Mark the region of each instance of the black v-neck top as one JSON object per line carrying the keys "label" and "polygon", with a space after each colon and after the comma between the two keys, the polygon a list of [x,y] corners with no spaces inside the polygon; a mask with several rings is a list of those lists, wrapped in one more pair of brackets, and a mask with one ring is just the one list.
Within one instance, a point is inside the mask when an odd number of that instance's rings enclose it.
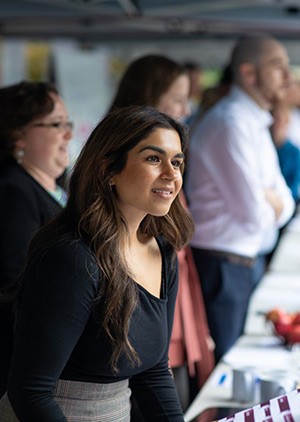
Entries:
{"label": "black v-neck top", "polygon": [[111,346],[99,322],[95,319],[92,306],[102,280],[101,272],[95,262],[93,254],[82,240],[77,240],[71,235],[53,246],[45,253],[35,259],[35,264],[27,266],[23,280],[23,290],[8,388],[8,395],[17,416],[22,421],[38,422],[67,421],[52,394],[58,379],[100,383],[111,383],[130,378],[130,385],[147,421],[167,421],[182,422],[183,418],[176,391],[168,366],[168,348],[172,327],[175,302],[177,291],[177,267],[172,260],[172,248],[161,239],[157,239],[162,255],[162,280],[163,286],[161,298],[155,297],[137,283],[139,303],[131,319],[129,334],[131,342],[142,362],[141,366],[133,367],[125,356],[121,356],[118,366],[119,372],[117,376],[113,374],[108,363],[111,353]]}

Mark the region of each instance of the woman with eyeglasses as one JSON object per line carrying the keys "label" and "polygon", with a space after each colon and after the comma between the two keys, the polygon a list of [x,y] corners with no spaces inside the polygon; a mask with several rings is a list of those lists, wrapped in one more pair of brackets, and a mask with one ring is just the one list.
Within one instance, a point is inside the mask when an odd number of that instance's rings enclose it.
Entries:
{"label": "woman with eyeglasses", "polygon": [[72,135],[72,125],[69,121],[67,109],[56,88],[48,83],[21,82],[17,84],[1,88],[0,93],[0,289],[0,336],[1,340],[0,357],[0,396],[5,392],[9,367],[13,346],[14,304],[15,294],[17,290],[17,277],[22,268],[29,243],[34,233],[45,223],[65,207],[66,199],[66,191],[57,184],[57,180],[65,171],[69,163],[68,148]]}

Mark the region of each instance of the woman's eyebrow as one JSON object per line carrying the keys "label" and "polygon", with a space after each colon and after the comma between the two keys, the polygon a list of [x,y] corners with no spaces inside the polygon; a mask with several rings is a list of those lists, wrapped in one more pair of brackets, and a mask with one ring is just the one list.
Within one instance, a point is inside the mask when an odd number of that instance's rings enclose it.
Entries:
{"label": "woman's eyebrow", "polygon": [[[159,153],[163,155],[165,155],[167,154],[165,150],[159,147],[150,145],[148,145],[139,150],[139,153],[144,151],[147,150],[151,150]],[[183,152],[182,152],[175,154],[175,156],[173,157],[179,158],[183,158],[185,157]]]}

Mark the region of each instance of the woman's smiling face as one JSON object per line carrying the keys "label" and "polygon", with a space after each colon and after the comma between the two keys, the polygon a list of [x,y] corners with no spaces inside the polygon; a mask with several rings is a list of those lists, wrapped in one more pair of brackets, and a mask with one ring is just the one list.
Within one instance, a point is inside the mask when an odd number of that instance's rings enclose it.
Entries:
{"label": "woman's smiling face", "polygon": [[[69,144],[72,137],[72,129],[69,124],[68,119],[68,115],[66,107],[61,97],[55,94],[50,94],[54,103],[54,107],[52,112],[42,118],[37,119],[29,123],[16,143],[16,146],[24,150],[23,164],[27,165],[28,167],[37,169],[56,179],[61,176],[69,164]],[[53,126],[53,124],[63,124],[63,127]]]}
{"label": "woman's smiling face", "polygon": [[181,169],[184,159],[179,134],[173,129],[158,128],[150,136],[138,143],[133,149],[129,151],[125,168],[117,175],[113,176],[113,181],[116,191],[120,209],[127,221],[141,220],[148,214],[156,216],[162,216],[167,214],[172,203],[182,187],[182,176]]}

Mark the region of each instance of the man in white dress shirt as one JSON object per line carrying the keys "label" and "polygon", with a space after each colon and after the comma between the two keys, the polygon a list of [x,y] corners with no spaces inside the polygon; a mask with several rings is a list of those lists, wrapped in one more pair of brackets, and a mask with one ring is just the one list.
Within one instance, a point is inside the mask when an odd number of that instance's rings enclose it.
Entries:
{"label": "man in white dress shirt", "polygon": [[196,228],[194,237],[191,243],[197,268],[200,276],[211,334],[216,344],[215,354],[217,362],[243,331],[249,299],[256,284],[263,274],[264,266],[263,256],[271,250],[275,244],[278,234],[278,229],[290,219],[294,210],[294,201],[280,171],[277,156],[270,134],[269,129],[272,119],[269,112],[274,101],[284,96],[290,82],[289,62],[285,47],[275,39],[265,36],[240,38],[233,50],[230,64],[233,74],[233,86],[229,93],[207,112],[192,135],[186,185],[190,210],[194,219]]}

